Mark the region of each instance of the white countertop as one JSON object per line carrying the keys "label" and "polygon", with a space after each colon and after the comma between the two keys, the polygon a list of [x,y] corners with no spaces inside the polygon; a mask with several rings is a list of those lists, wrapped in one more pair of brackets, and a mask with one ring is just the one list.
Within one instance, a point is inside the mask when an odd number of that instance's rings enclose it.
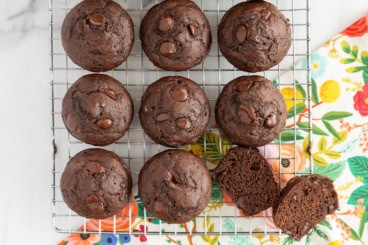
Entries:
{"label": "white countertop", "polygon": [[[0,126],[1,130],[0,141],[0,244],[5,245],[21,244],[34,245],[40,245],[47,244],[56,245],[65,235],[54,233],[51,224],[51,165],[52,161],[50,104],[49,67],[48,12],[48,5],[47,0],[0,0],[0,111]],[[310,0],[312,5],[311,15],[312,29],[312,50],[318,48],[322,43],[335,35],[368,11],[368,0]]]}

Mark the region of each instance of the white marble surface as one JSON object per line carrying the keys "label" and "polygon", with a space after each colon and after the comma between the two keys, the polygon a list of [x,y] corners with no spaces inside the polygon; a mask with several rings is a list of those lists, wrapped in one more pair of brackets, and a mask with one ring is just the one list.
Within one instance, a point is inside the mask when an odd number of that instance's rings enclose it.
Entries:
{"label": "white marble surface", "polygon": [[[32,245],[55,244],[65,235],[55,233],[52,229],[50,216],[51,210],[51,156],[52,152],[51,143],[50,93],[48,68],[49,64],[48,17],[48,0],[0,0],[0,116],[0,227],[0,244],[4,245],[23,244]],[[312,23],[312,49],[317,48],[324,42],[368,11],[368,0],[310,0],[312,5],[311,17]]]}

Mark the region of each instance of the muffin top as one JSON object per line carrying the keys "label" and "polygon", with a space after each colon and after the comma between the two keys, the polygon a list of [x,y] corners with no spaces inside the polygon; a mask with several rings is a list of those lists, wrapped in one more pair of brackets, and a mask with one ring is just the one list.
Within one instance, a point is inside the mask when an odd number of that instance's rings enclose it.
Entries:
{"label": "muffin top", "polygon": [[139,175],[139,192],[142,202],[148,213],[168,223],[172,223],[181,224],[189,221],[201,213],[204,209],[210,200],[211,194],[211,179],[207,168],[202,160],[190,153],[180,150],[167,150],[156,155],[146,162]]}
{"label": "muffin top", "polygon": [[67,54],[74,63],[90,71],[96,72],[107,71],[117,67],[126,60],[133,46],[134,38],[134,31],[133,23],[127,12],[116,2],[109,0],[84,0],[75,6],[67,15],[63,23],[61,35],[63,46]]}
{"label": "muffin top", "polygon": [[280,63],[286,55],[291,45],[291,30],[289,22],[283,14],[272,4],[266,1],[254,0],[239,3],[228,10],[219,24],[218,31],[219,46],[221,51],[228,61],[240,70],[251,72],[265,71]]}
{"label": "muffin top", "polygon": [[132,100],[128,92],[120,82],[109,76],[100,74],[90,74],[82,77],[75,82],[68,90],[62,102],[62,117],[65,125],[69,132],[76,138],[88,144],[103,146],[113,143],[123,136],[128,129],[133,118],[133,105]]}
{"label": "muffin top", "polygon": [[279,91],[272,82],[261,76],[243,76],[235,79],[227,84],[223,89],[216,103],[215,114],[217,124],[221,128],[232,143],[239,145],[256,147],[266,145],[275,139],[284,128],[286,121],[287,112],[284,99]]}
{"label": "muffin top", "polygon": [[115,153],[101,149],[89,149],[80,152],[71,159],[65,169],[61,178],[60,186],[63,198],[68,207],[78,214],[83,217],[97,219],[104,219],[112,216],[117,213],[128,203],[131,191],[132,183],[131,175],[126,165]]}
{"label": "muffin top", "polygon": [[157,143],[171,147],[177,147],[186,144],[194,143],[205,130],[210,118],[210,109],[208,100],[202,89],[196,83],[189,79],[178,76],[166,77],[160,79],[148,87],[143,96],[141,102],[141,107],[139,113],[141,124],[148,136]]}
{"label": "muffin top", "polygon": [[144,17],[141,24],[140,34],[140,38],[142,42],[142,47],[148,57],[154,65],[163,69],[173,71],[180,71],[189,69],[199,64],[209,52],[212,40],[210,27],[208,21],[202,11],[194,2],[186,0],[171,0],[169,1],[164,1],[152,7]]}

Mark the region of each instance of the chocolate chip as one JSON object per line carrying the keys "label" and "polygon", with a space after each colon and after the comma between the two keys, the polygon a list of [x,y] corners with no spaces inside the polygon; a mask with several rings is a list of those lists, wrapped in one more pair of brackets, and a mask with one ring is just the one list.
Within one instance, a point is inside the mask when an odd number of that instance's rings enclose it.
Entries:
{"label": "chocolate chip", "polygon": [[174,23],[174,19],[170,16],[165,16],[161,18],[159,24],[158,29],[161,31],[167,31],[171,29],[173,27]]}
{"label": "chocolate chip", "polygon": [[295,193],[293,193],[291,198],[292,198],[293,201],[297,201],[297,194]]}
{"label": "chocolate chip", "polygon": [[164,205],[166,204],[160,201],[155,201],[154,204],[154,209],[157,213],[165,215],[165,213],[166,215],[168,210],[166,205]]}
{"label": "chocolate chip", "polygon": [[175,43],[167,41],[165,42],[163,42],[160,47],[160,53],[164,56],[169,56],[175,53],[176,53],[176,47]]}
{"label": "chocolate chip", "polygon": [[260,41],[260,40],[259,36],[255,35],[251,35],[253,36],[250,36],[250,39],[257,43],[261,42]]}
{"label": "chocolate chip", "polygon": [[191,24],[189,26],[188,24],[188,28],[187,26],[189,32],[192,36],[196,36],[197,34],[197,29],[198,29],[195,25]]}
{"label": "chocolate chip", "polygon": [[308,191],[307,189],[303,189],[302,194],[304,195],[302,196],[307,196],[309,192]]}
{"label": "chocolate chip", "polygon": [[332,204],[328,206],[328,212],[329,214],[333,213],[336,209],[336,205]]}
{"label": "chocolate chip", "polygon": [[173,183],[171,184],[177,185],[178,183],[177,179],[176,179],[174,174],[170,172],[168,172],[168,182]]}
{"label": "chocolate chip", "polygon": [[96,124],[100,129],[107,129],[111,127],[113,123],[114,122],[110,119],[99,119]]}
{"label": "chocolate chip", "polygon": [[246,40],[247,36],[247,30],[245,26],[241,25],[239,25],[236,30],[236,39],[237,39],[239,43],[243,43]]}
{"label": "chocolate chip", "polygon": [[107,90],[106,89],[105,94],[111,98],[111,99],[116,100],[117,98],[116,93],[112,90]]}
{"label": "chocolate chip", "polygon": [[104,173],[105,171],[104,167],[99,163],[94,161],[91,161],[87,163],[86,166],[85,166],[88,171],[92,173]]}
{"label": "chocolate chip", "polygon": [[190,123],[189,119],[185,118],[181,118],[176,121],[176,125],[181,129],[189,129],[191,126],[191,121]]}
{"label": "chocolate chip", "polygon": [[268,115],[266,119],[265,126],[265,127],[270,129],[275,127],[277,124],[277,116],[274,114],[270,114],[272,115]]}
{"label": "chocolate chip", "polygon": [[185,86],[177,85],[179,86],[174,87],[173,91],[172,92],[172,98],[177,101],[182,102],[186,101],[188,98],[188,92]]}
{"label": "chocolate chip", "polygon": [[94,14],[90,16],[89,15],[89,20],[92,25],[97,26],[102,26],[102,25],[104,21],[104,15],[100,14],[96,13],[98,14]]}
{"label": "chocolate chip", "polygon": [[251,167],[250,169],[253,171],[257,171],[260,170],[260,163],[258,162],[254,162]]}
{"label": "chocolate chip", "polygon": [[156,119],[158,122],[162,122],[168,120],[170,117],[170,115],[165,113],[163,113],[159,114],[156,118]]}
{"label": "chocolate chip", "polygon": [[86,203],[87,207],[91,212],[96,213],[103,213],[105,208],[104,207],[104,203],[95,195],[91,195],[87,197]]}
{"label": "chocolate chip", "polygon": [[[241,122],[245,123],[246,124],[252,123],[255,119],[256,118],[255,111],[253,107],[249,105],[240,105],[239,107],[238,114]],[[259,132],[255,132],[256,135]]]}
{"label": "chocolate chip", "polygon": [[83,33],[84,31],[85,21],[84,19],[80,19],[76,24],[76,31],[80,33]]}

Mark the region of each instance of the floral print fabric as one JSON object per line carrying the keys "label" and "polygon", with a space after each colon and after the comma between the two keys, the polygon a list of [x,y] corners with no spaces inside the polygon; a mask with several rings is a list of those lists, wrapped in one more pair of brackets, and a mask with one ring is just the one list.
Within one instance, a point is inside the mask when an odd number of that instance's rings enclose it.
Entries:
{"label": "floral print fabric", "polygon": [[[161,236],[129,235],[129,227],[136,231],[143,231],[157,230],[159,225],[165,231],[165,225],[160,224],[158,220],[147,214],[147,219],[133,218],[130,224],[126,218],[117,218],[115,230],[128,233],[124,235],[102,234],[73,234],[57,245],[64,245],[151,244],[230,244],[234,245],[258,244],[313,244],[317,245],[368,244],[368,79],[368,13],[336,37],[326,43],[311,56],[312,90],[311,103],[307,103],[306,88],[300,85],[281,88],[281,92],[285,98],[288,110],[297,113],[297,118],[289,118],[287,127],[277,142],[259,149],[269,159],[276,173],[282,172],[280,180],[284,186],[295,174],[310,171],[309,154],[313,162],[313,172],[327,176],[334,180],[334,184],[338,193],[340,207],[335,214],[329,216],[299,242],[283,235],[224,236],[208,235],[184,236]],[[238,232],[249,230],[249,218],[243,217],[240,211],[236,209],[227,195],[218,190],[213,192],[212,202],[207,208],[207,219],[201,218],[194,219],[191,223],[177,226],[177,232],[213,231]],[[220,136],[216,127],[211,131],[206,133],[197,143],[185,148],[200,157],[205,156],[210,169],[214,168],[230,147],[228,141]],[[129,215],[130,209],[133,217],[143,216],[143,207],[139,202],[121,210],[121,215]],[[250,231],[277,230],[271,218],[267,218],[261,225],[253,224]],[[225,216],[220,224],[216,219],[211,219],[211,213],[216,214],[221,207],[221,212],[230,212],[241,217],[234,219]],[[101,222],[101,229],[105,231],[113,231],[115,221],[111,218]],[[304,129],[309,127],[309,120],[304,114],[312,110],[312,136]],[[297,83],[304,84],[308,81],[304,73],[296,71]],[[92,220],[87,223],[87,229],[98,229],[100,222]],[[303,60],[294,67],[302,69],[307,67],[307,61]],[[272,216],[272,210],[267,210],[256,216]],[[293,77],[287,73],[279,79],[285,81]],[[309,137],[312,137],[312,148],[308,149]],[[298,130],[294,135],[294,119]],[[136,192],[133,200],[140,200]],[[202,146],[205,142],[207,146],[205,151]],[[291,143],[297,138],[296,146]]]}

